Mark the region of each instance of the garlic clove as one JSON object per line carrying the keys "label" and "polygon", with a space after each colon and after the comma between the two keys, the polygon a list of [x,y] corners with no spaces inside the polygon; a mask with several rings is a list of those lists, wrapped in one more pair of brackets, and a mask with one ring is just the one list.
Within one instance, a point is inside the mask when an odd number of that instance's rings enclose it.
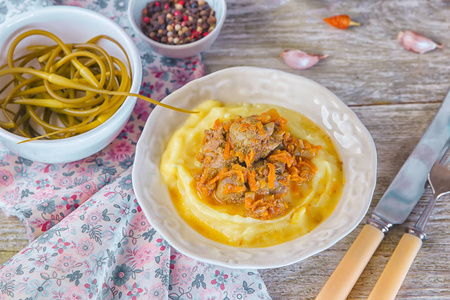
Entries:
{"label": "garlic clove", "polygon": [[401,31],[398,35],[398,39],[401,45],[407,50],[418,53],[422,54],[433,50],[437,48],[443,48],[443,46],[438,44],[426,37],[412,31]]}
{"label": "garlic clove", "polygon": [[302,51],[298,50],[286,50],[282,52],[281,57],[286,64],[287,65],[292,68],[301,70],[302,69],[307,69],[313,66],[321,60],[327,57],[326,55],[312,55]]}

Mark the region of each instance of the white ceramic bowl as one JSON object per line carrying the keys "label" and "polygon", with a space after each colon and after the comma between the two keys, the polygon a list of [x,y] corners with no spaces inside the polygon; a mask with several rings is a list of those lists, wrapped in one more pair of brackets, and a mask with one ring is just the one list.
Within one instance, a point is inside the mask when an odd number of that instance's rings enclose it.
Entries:
{"label": "white ceramic bowl", "polygon": [[219,71],[189,83],[164,99],[163,103],[177,105],[189,109],[193,109],[202,102],[208,100],[217,100],[227,103],[259,103],[274,104],[296,110],[307,116],[327,132],[334,142],[342,159],[346,181],[342,197],[331,216],[310,233],[294,240],[275,246],[263,248],[237,248],[218,243],[203,236],[188,225],[179,215],[173,205],[167,188],[161,177],[159,169],[161,156],[172,133],[184,123],[188,116],[159,107],[152,112],[138,143],[132,177],[134,191],[143,210],[152,225],[170,244],[183,253],[199,260],[233,268],[267,268],[284,266],[304,259],[331,246],[345,236],[359,224],[369,208],[376,180],[376,149],[371,135],[351,110],[331,92],[317,83],[302,77],[275,70],[250,67],[237,67]]}
{"label": "white ceramic bowl", "polygon": [[156,1],[154,0],[130,0],[128,10],[128,15],[131,26],[139,37],[148,43],[153,50],[158,53],[165,56],[175,58],[181,58],[190,57],[199,54],[211,46],[218,36],[226,18],[227,9],[225,0],[205,0],[215,12],[216,20],[216,25],[215,29],[211,31],[211,33],[199,40],[191,43],[180,45],[169,45],[157,42],[151,39],[143,33],[140,26],[140,22],[142,11],[146,6],[146,3]]}
{"label": "white ceramic bowl", "polygon": [[[5,63],[8,48],[13,39],[22,32],[32,29],[41,29],[49,31],[55,34],[67,43],[74,42],[85,42],[92,37],[102,34],[115,38],[124,48],[130,59],[131,69],[133,76],[130,92],[139,93],[142,77],[142,67],[140,55],[133,41],[120,26],[111,20],[95,12],[82,8],[67,6],[49,7],[18,15],[3,23],[0,27],[0,66]],[[40,140],[19,144],[17,143],[26,139],[0,128],[0,142],[6,145],[12,152],[29,159],[36,161],[48,163],[60,163],[79,160],[93,154],[102,149],[115,139],[127,122],[136,102],[136,98],[128,97],[116,113],[108,120],[99,127],[77,136],[59,140]],[[99,44],[106,49],[110,54],[126,62],[125,57],[118,47],[108,42]],[[31,37],[18,44],[17,54],[33,41],[38,44],[50,43],[49,39],[37,37]],[[0,87],[10,80],[10,76],[2,76],[0,80]],[[0,97],[5,98],[5,92]]]}

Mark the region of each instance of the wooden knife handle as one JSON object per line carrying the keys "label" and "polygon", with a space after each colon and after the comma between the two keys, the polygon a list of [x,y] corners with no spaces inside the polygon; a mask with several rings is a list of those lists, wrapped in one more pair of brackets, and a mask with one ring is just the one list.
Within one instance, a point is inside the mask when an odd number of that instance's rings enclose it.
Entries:
{"label": "wooden knife handle", "polygon": [[380,230],[369,224],[366,224],[343,258],[322,289],[316,298],[316,300],[335,300],[346,299],[373,254],[384,237],[384,235]]}
{"label": "wooden knife handle", "polygon": [[402,237],[376,284],[369,297],[368,300],[375,300],[380,299],[387,300],[395,298],[415,258],[422,245],[422,240],[418,237],[409,233],[405,233]]}

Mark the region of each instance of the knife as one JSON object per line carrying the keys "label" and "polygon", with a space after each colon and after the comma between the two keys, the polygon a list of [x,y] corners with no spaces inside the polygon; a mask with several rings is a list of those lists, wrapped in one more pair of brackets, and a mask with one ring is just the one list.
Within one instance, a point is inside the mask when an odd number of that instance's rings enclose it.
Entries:
{"label": "knife", "polygon": [[373,211],[366,224],[316,298],[316,300],[332,300],[346,299],[351,290],[378,246],[392,226],[404,223],[423,194],[426,187],[427,175],[442,148],[450,135],[450,89],[429,127],[388,188]]}

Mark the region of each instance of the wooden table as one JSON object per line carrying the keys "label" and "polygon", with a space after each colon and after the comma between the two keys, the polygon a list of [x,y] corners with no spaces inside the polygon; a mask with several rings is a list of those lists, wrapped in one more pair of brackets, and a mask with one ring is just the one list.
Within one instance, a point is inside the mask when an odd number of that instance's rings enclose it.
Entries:
{"label": "wooden table", "polygon": [[[373,209],[428,126],[450,86],[450,2],[438,0],[345,1],[253,0],[229,0],[227,20],[218,40],[204,55],[207,73],[234,66],[257,66],[277,69],[304,76],[316,81],[328,88],[344,101],[358,116],[372,134],[376,144],[378,155],[377,184],[369,213]],[[426,229],[428,235],[398,295],[398,299],[450,299],[450,205],[446,197],[437,203]],[[260,271],[273,299],[313,299],[331,274],[354,240],[367,220],[367,216],[353,232],[330,248],[308,259],[286,267]],[[377,250],[350,295],[350,299],[366,299],[404,231],[403,225],[392,229]],[[19,220],[0,214],[0,264],[27,245],[26,232]],[[397,33],[402,30],[414,30],[446,46],[446,48],[420,55],[404,50],[397,41]],[[311,54],[326,54],[330,56],[309,70],[298,71],[288,68],[279,57],[284,49],[300,49]],[[322,18],[337,14],[347,14],[363,25],[346,30],[340,30],[323,23]],[[412,225],[417,219],[431,193],[427,191],[404,225]]]}

